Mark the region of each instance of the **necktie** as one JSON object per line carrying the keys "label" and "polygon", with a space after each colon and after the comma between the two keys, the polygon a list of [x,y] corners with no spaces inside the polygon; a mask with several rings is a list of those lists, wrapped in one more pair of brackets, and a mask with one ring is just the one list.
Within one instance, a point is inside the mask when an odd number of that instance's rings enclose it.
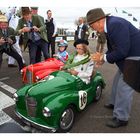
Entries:
{"label": "necktie", "polygon": [[33,25],[31,21],[29,21],[29,25],[31,29],[30,36],[30,40],[31,38],[32,42],[35,42],[35,38],[34,31],[32,29]]}
{"label": "necktie", "polygon": [[7,38],[7,31],[6,30],[2,30],[2,31],[4,38]]}

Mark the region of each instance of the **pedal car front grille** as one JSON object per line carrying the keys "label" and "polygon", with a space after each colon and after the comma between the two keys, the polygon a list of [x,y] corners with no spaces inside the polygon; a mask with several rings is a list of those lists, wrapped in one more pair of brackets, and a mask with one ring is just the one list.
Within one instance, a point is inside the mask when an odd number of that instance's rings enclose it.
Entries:
{"label": "pedal car front grille", "polygon": [[27,97],[26,100],[26,106],[27,112],[30,117],[36,117],[36,113],[37,103],[35,99],[31,97]]}
{"label": "pedal car front grille", "polygon": [[27,69],[26,74],[27,80],[30,85],[32,82],[33,77],[31,76],[33,76],[31,72],[28,70]]}

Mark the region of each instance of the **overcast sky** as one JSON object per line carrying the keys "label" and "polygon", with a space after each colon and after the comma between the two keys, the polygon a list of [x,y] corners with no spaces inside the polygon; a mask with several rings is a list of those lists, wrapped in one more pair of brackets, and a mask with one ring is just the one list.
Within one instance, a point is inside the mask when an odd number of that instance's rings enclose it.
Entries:
{"label": "overcast sky", "polygon": [[[56,21],[58,26],[61,27],[75,28],[74,21],[79,18],[77,17],[86,16],[87,11],[95,7],[88,6],[90,7],[87,7],[71,7],[67,8],[63,7],[64,8],[51,7],[47,6],[49,7],[39,7],[39,14],[40,14],[44,17],[46,17],[46,11],[49,9],[51,9],[53,13],[53,15]],[[139,23],[133,21],[133,17],[135,17],[139,22],[140,20],[140,7],[128,7],[130,8],[126,7],[121,7],[117,8],[116,7],[117,11],[116,13],[115,7],[103,7],[104,12],[107,13],[111,13],[113,15],[122,17],[132,22],[135,26],[139,26]],[[125,11],[132,14],[132,16],[131,17],[126,14],[122,13],[122,10],[126,10]]]}

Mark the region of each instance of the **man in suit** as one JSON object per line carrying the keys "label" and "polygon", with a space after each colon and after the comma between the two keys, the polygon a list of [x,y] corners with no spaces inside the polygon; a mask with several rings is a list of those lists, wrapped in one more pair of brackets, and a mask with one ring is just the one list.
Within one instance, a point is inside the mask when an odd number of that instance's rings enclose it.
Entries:
{"label": "man in suit", "polygon": [[84,18],[82,17],[80,17],[78,21],[77,31],[76,29],[75,34],[75,41],[79,39],[88,40],[89,32],[88,31],[88,27],[84,22]]}
{"label": "man in suit", "polygon": [[37,50],[38,46],[42,51],[45,59],[47,59],[49,57],[48,52],[48,43],[47,34],[45,29],[45,25],[41,19],[38,15],[32,15],[30,10],[29,7],[23,7],[21,8],[22,12],[22,17],[19,21],[16,31],[17,31],[17,34],[23,34],[23,38],[24,44],[26,44],[28,46],[29,50],[30,64],[35,64],[36,62],[36,58]]}
{"label": "man in suit", "polygon": [[3,53],[5,53],[10,56],[11,56],[16,59],[16,62],[17,60],[19,66],[19,70],[21,70],[24,66],[23,62],[21,57],[14,48],[13,46],[16,42],[15,34],[15,30],[13,28],[9,27],[8,26],[8,21],[6,16],[2,15],[0,15],[0,66],[1,68],[2,61],[2,57]]}
{"label": "man in suit", "polygon": [[46,28],[47,32],[48,40],[49,41],[48,52],[50,52],[50,46],[51,48],[51,53],[49,53],[52,58],[55,53],[55,41],[57,34],[57,28],[56,23],[53,17],[52,16],[52,12],[53,11],[49,10],[47,12],[47,19],[45,21]]}
{"label": "man in suit", "polygon": [[117,67],[118,65],[118,70],[115,76],[113,83],[112,90],[109,102],[109,104],[106,104],[105,107],[113,109],[113,118],[107,122],[107,126],[110,127],[116,128],[121,126],[125,126],[128,124],[129,116],[131,109],[132,102],[134,90],[125,82],[123,78],[124,74],[123,75],[124,65],[125,59],[130,56],[140,56],[140,31],[131,24],[131,23],[124,19],[119,17],[109,16],[109,14],[105,14],[101,8],[98,8],[88,11],[87,16],[87,21],[89,25],[89,26],[100,33],[104,32],[106,34],[107,42],[107,46],[108,50],[107,50],[106,54],[102,54],[98,53],[93,54],[92,59],[96,62],[102,64],[105,62],[111,63],[112,64],[116,63]]}

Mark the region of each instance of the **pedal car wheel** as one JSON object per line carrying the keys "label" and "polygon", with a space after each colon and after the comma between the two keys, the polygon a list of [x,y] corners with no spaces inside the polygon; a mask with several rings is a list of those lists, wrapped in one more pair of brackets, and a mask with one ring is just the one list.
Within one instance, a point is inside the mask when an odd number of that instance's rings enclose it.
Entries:
{"label": "pedal car wheel", "polygon": [[61,116],[60,121],[60,128],[59,132],[66,132],[70,130],[72,128],[74,121],[75,116],[74,109],[74,108],[70,106],[64,110]]}
{"label": "pedal car wheel", "polygon": [[99,101],[101,97],[102,93],[102,86],[100,85],[99,84],[96,88],[96,92],[95,101]]}

